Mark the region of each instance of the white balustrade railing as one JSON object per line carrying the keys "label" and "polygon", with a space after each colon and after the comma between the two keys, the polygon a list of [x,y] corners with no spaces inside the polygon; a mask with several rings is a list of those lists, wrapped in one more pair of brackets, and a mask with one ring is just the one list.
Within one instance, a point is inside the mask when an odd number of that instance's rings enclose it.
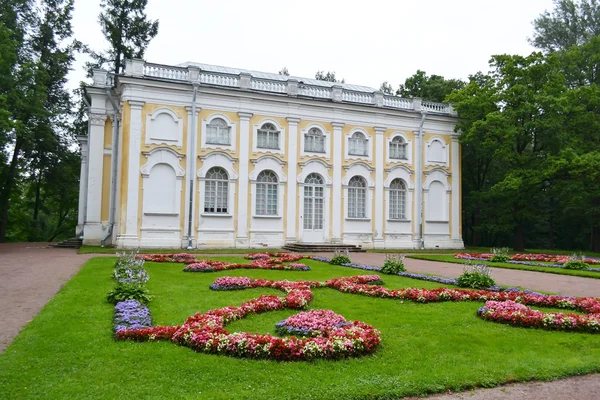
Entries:
{"label": "white balustrade railing", "polygon": [[351,102],[367,104],[373,104],[374,100],[374,95],[369,93],[365,93],[349,91],[343,91],[342,97],[342,101],[346,101]]}
{"label": "white balustrade railing", "polygon": [[327,99],[331,98],[332,89],[330,88],[315,86],[299,85],[298,94],[301,95],[313,97],[318,98],[327,98]]}
{"label": "white balustrade railing", "polygon": [[[375,93],[346,90],[341,90],[341,101],[364,104],[377,105],[396,109],[411,110],[422,110],[428,112],[456,115],[456,113],[449,104],[409,99],[388,95],[382,95],[384,101],[380,104],[381,98],[376,102],[377,97]],[[146,63],[143,67],[144,76],[179,81],[189,81],[190,75],[188,68]],[[240,88],[244,81],[237,75],[199,70],[198,82],[211,85]],[[253,90],[275,93],[288,93],[288,83],[284,81],[272,80],[261,78],[250,77],[249,87]],[[306,84],[298,84],[298,95],[324,99],[334,99],[334,94],[333,88]],[[115,84],[115,75],[108,75],[106,79],[106,86],[111,87]]]}
{"label": "white balustrade railing", "polygon": [[280,93],[287,93],[287,85],[283,82],[272,81],[268,80],[256,79],[252,79],[251,84],[251,88],[255,90],[271,92]]}
{"label": "white balustrade railing", "polygon": [[383,105],[387,107],[389,107],[401,109],[413,109],[413,105],[412,100],[394,96],[384,96],[383,101]]}
{"label": "white balustrade railing", "polygon": [[449,104],[441,103],[437,103],[425,101],[423,101],[422,104],[422,109],[425,111],[441,113],[450,113],[450,109]]}
{"label": "white balustrade railing", "polygon": [[114,87],[116,82],[115,75],[111,73],[110,72],[107,76],[106,81],[106,87]]}
{"label": "white balustrade railing", "polygon": [[201,71],[199,77],[200,83],[222,86],[233,87],[240,87],[240,81],[239,76],[226,75],[216,74],[216,73]]}
{"label": "white balustrade railing", "polygon": [[145,64],[144,69],[144,75],[147,76],[165,79],[174,80],[188,80],[188,72],[186,68],[172,67],[160,65]]}

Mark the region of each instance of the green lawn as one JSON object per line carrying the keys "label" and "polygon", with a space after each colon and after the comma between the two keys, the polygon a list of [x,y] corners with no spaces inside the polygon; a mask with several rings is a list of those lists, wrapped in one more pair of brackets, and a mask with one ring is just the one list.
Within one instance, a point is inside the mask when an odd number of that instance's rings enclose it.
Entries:
{"label": "green lawn", "polygon": [[[600,272],[565,269],[560,268],[531,266],[518,264],[505,263],[484,261],[485,260],[473,260],[472,263],[489,265],[490,267],[519,270],[534,271],[563,275],[580,276],[590,278],[600,279]],[[466,260],[453,258],[453,255],[426,255],[416,254],[414,255],[408,255],[409,258],[461,264],[465,264]]]}
{"label": "green lawn", "polygon": [[[287,362],[256,361],[197,353],[169,342],[138,343],[114,341],[111,336],[113,307],[105,301],[106,292],[115,284],[110,278],[114,258],[103,257],[90,260],[81,270],[22,332],[0,357],[0,399],[44,398],[52,399],[75,398],[137,399],[141,398],[272,399],[388,399],[511,382],[534,379],[551,379],[563,376],[600,371],[600,335],[554,332],[510,327],[480,320],[475,313],[482,303],[454,303],[420,304],[346,294],[330,289],[313,289],[315,294],[311,307],[331,309],[349,319],[358,319],[374,326],[382,332],[382,344],[375,354],[367,357],[337,361]],[[314,261],[306,261],[314,269],[309,272],[235,270],[216,273],[183,273],[181,264],[146,263],[151,278],[147,287],[155,297],[150,306],[156,324],[178,324],[193,313],[240,303],[265,293],[284,294],[270,289],[257,289],[228,292],[212,292],[207,288],[217,277],[225,275],[297,280],[301,279],[322,280],[332,277],[364,274],[365,271],[334,266]],[[298,311],[288,310],[251,316],[228,326],[229,331],[274,332],[274,323]],[[387,287],[437,287],[441,285],[393,276],[383,276]],[[240,261],[240,258],[223,258],[227,261]]]}

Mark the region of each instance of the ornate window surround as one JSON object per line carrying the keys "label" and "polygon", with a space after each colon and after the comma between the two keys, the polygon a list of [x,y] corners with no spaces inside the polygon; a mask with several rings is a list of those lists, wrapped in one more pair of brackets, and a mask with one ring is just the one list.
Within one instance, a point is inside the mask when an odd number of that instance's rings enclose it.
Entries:
{"label": "ornate window surround", "polygon": [[[429,139],[426,144],[425,165],[430,165],[443,166],[449,169],[449,146],[444,139],[440,136],[434,136]],[[433,161],[430,157],[430,150],[432,145],[435,141],[439,142],[442,146],[443,152],[446,161],[439,160]]]}
{"label": "ornate window surround", "polygon": [[[149,178],[153,167],[158,164],[165,164],[170,166],[174,170],[176,179],[176,190],[175,209],[173,213],[166,213],[144,212],[145,215],[166,215],[170,216],[175,215],[179,215],[181,211],[180,208],[183,178],[185,175],[185,169],[180,166],[179,162],[184,156],[169,148],[159,147],[147,152],[143,152],[143,155],[147,158],[147,162],[139,169],[142,176],[142,189]],[[142,209],[143,211],[146,199],[142,197]]]}
{"label": "ornate window surround", "polygon": [[[201,139],[200,144],[202,150],[207,149],[218,149],[227,150],[236,153],[237,124],[231,121],[232,120],[225,115],[220,113],[213,113],[202,121],[202,131],[200,135]],[[217,119],[217,118],[221,119],[225,121],[229,127],[230,133],[229,137],[231,142],[228,144],[219,144],[207,143],[206,141],[208,130],[208,126],[212,120]]]}
{"label": "ornate window surround", "polygon": [[[282,161],[278,158],[270,155],[265,155],[259,158],[250,161],[255,165],[253,172],[249,174],[249,178],[251,186],[250,190],[251,194],[251,213],[252,217],[257,219],[264,218],[282,219],[284,214],[284,206],[285,186],[287,181],[287,177],[282,170],[286,163]],[[258,175],[264,170],[271,170],[277,175],[279,188],[278,189],[278,200],[277,215],[256,215],[256,207],[257,181]]]}
{"label": "ornate window surround", "polygon": [[[331,157],[331,151],[330,147],[331,137],[331,132],[327,131],[322,125],[316,123],[312,123],[300,131],[300,155],[303,157],[324,157],[329,160]],[[324,152],[315,152],[305,151],[305,137],[308,133],[313,128],[319,129],[322,133],[324,137]]]}
{"label": "ornate window surround", "polygon": [[[385,148],[386,156],[386,163],[401,163],[405,164],[412,165],[413,152],[412,141],[408,139],[407,135],[403,132],[398,131],[391,134],[386,140],[386,150]],[[400,159],[390,158],[390,145],[395,137],[401,137],[406,144],[406,159]]]}
{"label": "ornate window surround", "polygon": [[[345,167],[346,171],[345,176],[342,180],[342,185],[345,199],[344,206],[344,216],[346,220],[365,221],[371,221],[372,205],[374,194],[375,183],[371,177],[371,173],[374,169],[364,162],[357,161]],[[367,186],[366,189],[366,212],[364,218],[357,218],[349,217],[348,202],[348,191],[350,178],[358,175],[364,178]]]}
{"label": "ornate window surround", "polygon": [[[178,116],[176,112],[166,107],[160,107],[150,114],[146,114],[145,129],[145,143],[147,146],[152,144],[161,145],[161,144],[168,145],[173,145],[180,149],[182,148],[183,142],[183,118]],[[176,139],[168,139],[164,137],[152,137],[152,121],[156,120],[157,117],[164,114],[170,116],[177,127]]]}
{"label": "ornate window surround", "polygon": [[[385,209],[386,220],[390,222],[407,222],[411,220],[413,204],[414,184],[412,180],[413,171],[404,166],[396,166],[386,170],[387,178],[384,182],[384,187],[386,202],[386,211]],[[390,196],[389,194],[391,182],[396,179],[401,179],[406,185],[405,219],[391,219],[389,211],[390,200]]]}
{"label": "ornate window surround", "polygon": [[[355,128],[348,132],[345,136],[345,159],[349,160],[356,159],[354,160],[372,161],[373,157],[373,137],[367,133],[365,129],[359,128]],[[350,140],[356,131],[365,136],[365,138],[367,141],[367,156],[350,154],[349,152],[350,148]]]}
{"label": "ornate window surround", "polygon": [[[236,192],[236,184],[238,177],[238,175],[234,168],[237,159],[222,151],[215,151],[205,155],[199,156],[203,166],[198,170],[197,175],[199,182],[198,187],[199,209],[201,217],[213,217],[217,218],[224,217],[233,217]],[[203,195],[205,193],[206,183],[206,173],[214,167],[221,167],[227,172],[229,180],[228,193],[228,213],[206,213],[203,211],[204,199]]]}
{"label": "ornate window surround", "polygon": [[[287,150],[286,145],[286,133],[285,128],[281,126],[278,122],[272,119],[268,118],[264,118],[257,123],[253,125],[252,130],[253,134],[252,147],[252,153],[269,153],[276,154],[285,155]],[[256,145],[258,145],[258,131],[265,123],[270,123],[274,125],[279,131],[279,149],[260,148]]]}

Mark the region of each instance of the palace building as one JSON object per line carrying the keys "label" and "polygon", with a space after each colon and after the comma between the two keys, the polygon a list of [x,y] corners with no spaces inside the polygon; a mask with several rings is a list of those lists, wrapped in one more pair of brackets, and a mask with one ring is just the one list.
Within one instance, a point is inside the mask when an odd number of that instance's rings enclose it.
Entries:
{"label": "palace building", "polygon": [[368,87],[195,63],[169,66],[129,59],[123,75],[114,76],[102,70],[94,70],[93,83],[85,89],[89,112],[89,135],[79,137],[82,157],[78,233],[87,245],[115,245],[120,248],[154,247],[169,248],[279,247],[292,243],[338,243],[373,248],[462,248],[460,147],[455,127],[458,117],[450,105],[392,96]]}

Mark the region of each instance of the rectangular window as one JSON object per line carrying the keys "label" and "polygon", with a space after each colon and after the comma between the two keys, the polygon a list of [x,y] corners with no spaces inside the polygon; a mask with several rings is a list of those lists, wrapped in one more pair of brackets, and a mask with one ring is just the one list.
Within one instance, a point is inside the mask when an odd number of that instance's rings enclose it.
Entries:
{"label": "rectangular window", "polygon": [[390,143],[390,158],[393,159],[407,159],[406,152],[406,147],[407,147],[406,143]]}
{"label": "rectangular window", "polygon": [[309,135],[305,135],[305,142],[304,151],[307,152],[325,153],[325,137],[323,136]]}
{"label": "rectangular window", "polygon": [[279,214],[277,214],[278,202],[278,184],[257,183],[256,208],[256,215],[264,215],[275,216]]}
{"label": "rectangular window", "polygon": [[398,190],[390,190],[389,195],[389,199],[390,203],[389,206],[389,215],[390,219],[405,219],[405,192]]}
{"label": "rectangular window", "polygon": [[258,130],[257,148],[279,149],[279,132],[277,131]]}
{"label": "rectangular window", "polygon": [[204,213],[228,213],[228,182],[214,181],[206,181],[205,188],[205,196]]}
{"label": "rectangular window", "polygon": [[225,127],[212,125],[208,125],[207,130],[206,144],[219,144],[230,145],[230,127]]}
{"label": "rectangular window", "polygon": [[366,218],[366,188],[354,188],[350,187],[348,190],[348,218]]}
{"label": "rectangular window", "polygon": [[349,141],[349,154],[352,155],[367,156],[368,154],[368,140],[366,139],[354,138],[350,138]]}

